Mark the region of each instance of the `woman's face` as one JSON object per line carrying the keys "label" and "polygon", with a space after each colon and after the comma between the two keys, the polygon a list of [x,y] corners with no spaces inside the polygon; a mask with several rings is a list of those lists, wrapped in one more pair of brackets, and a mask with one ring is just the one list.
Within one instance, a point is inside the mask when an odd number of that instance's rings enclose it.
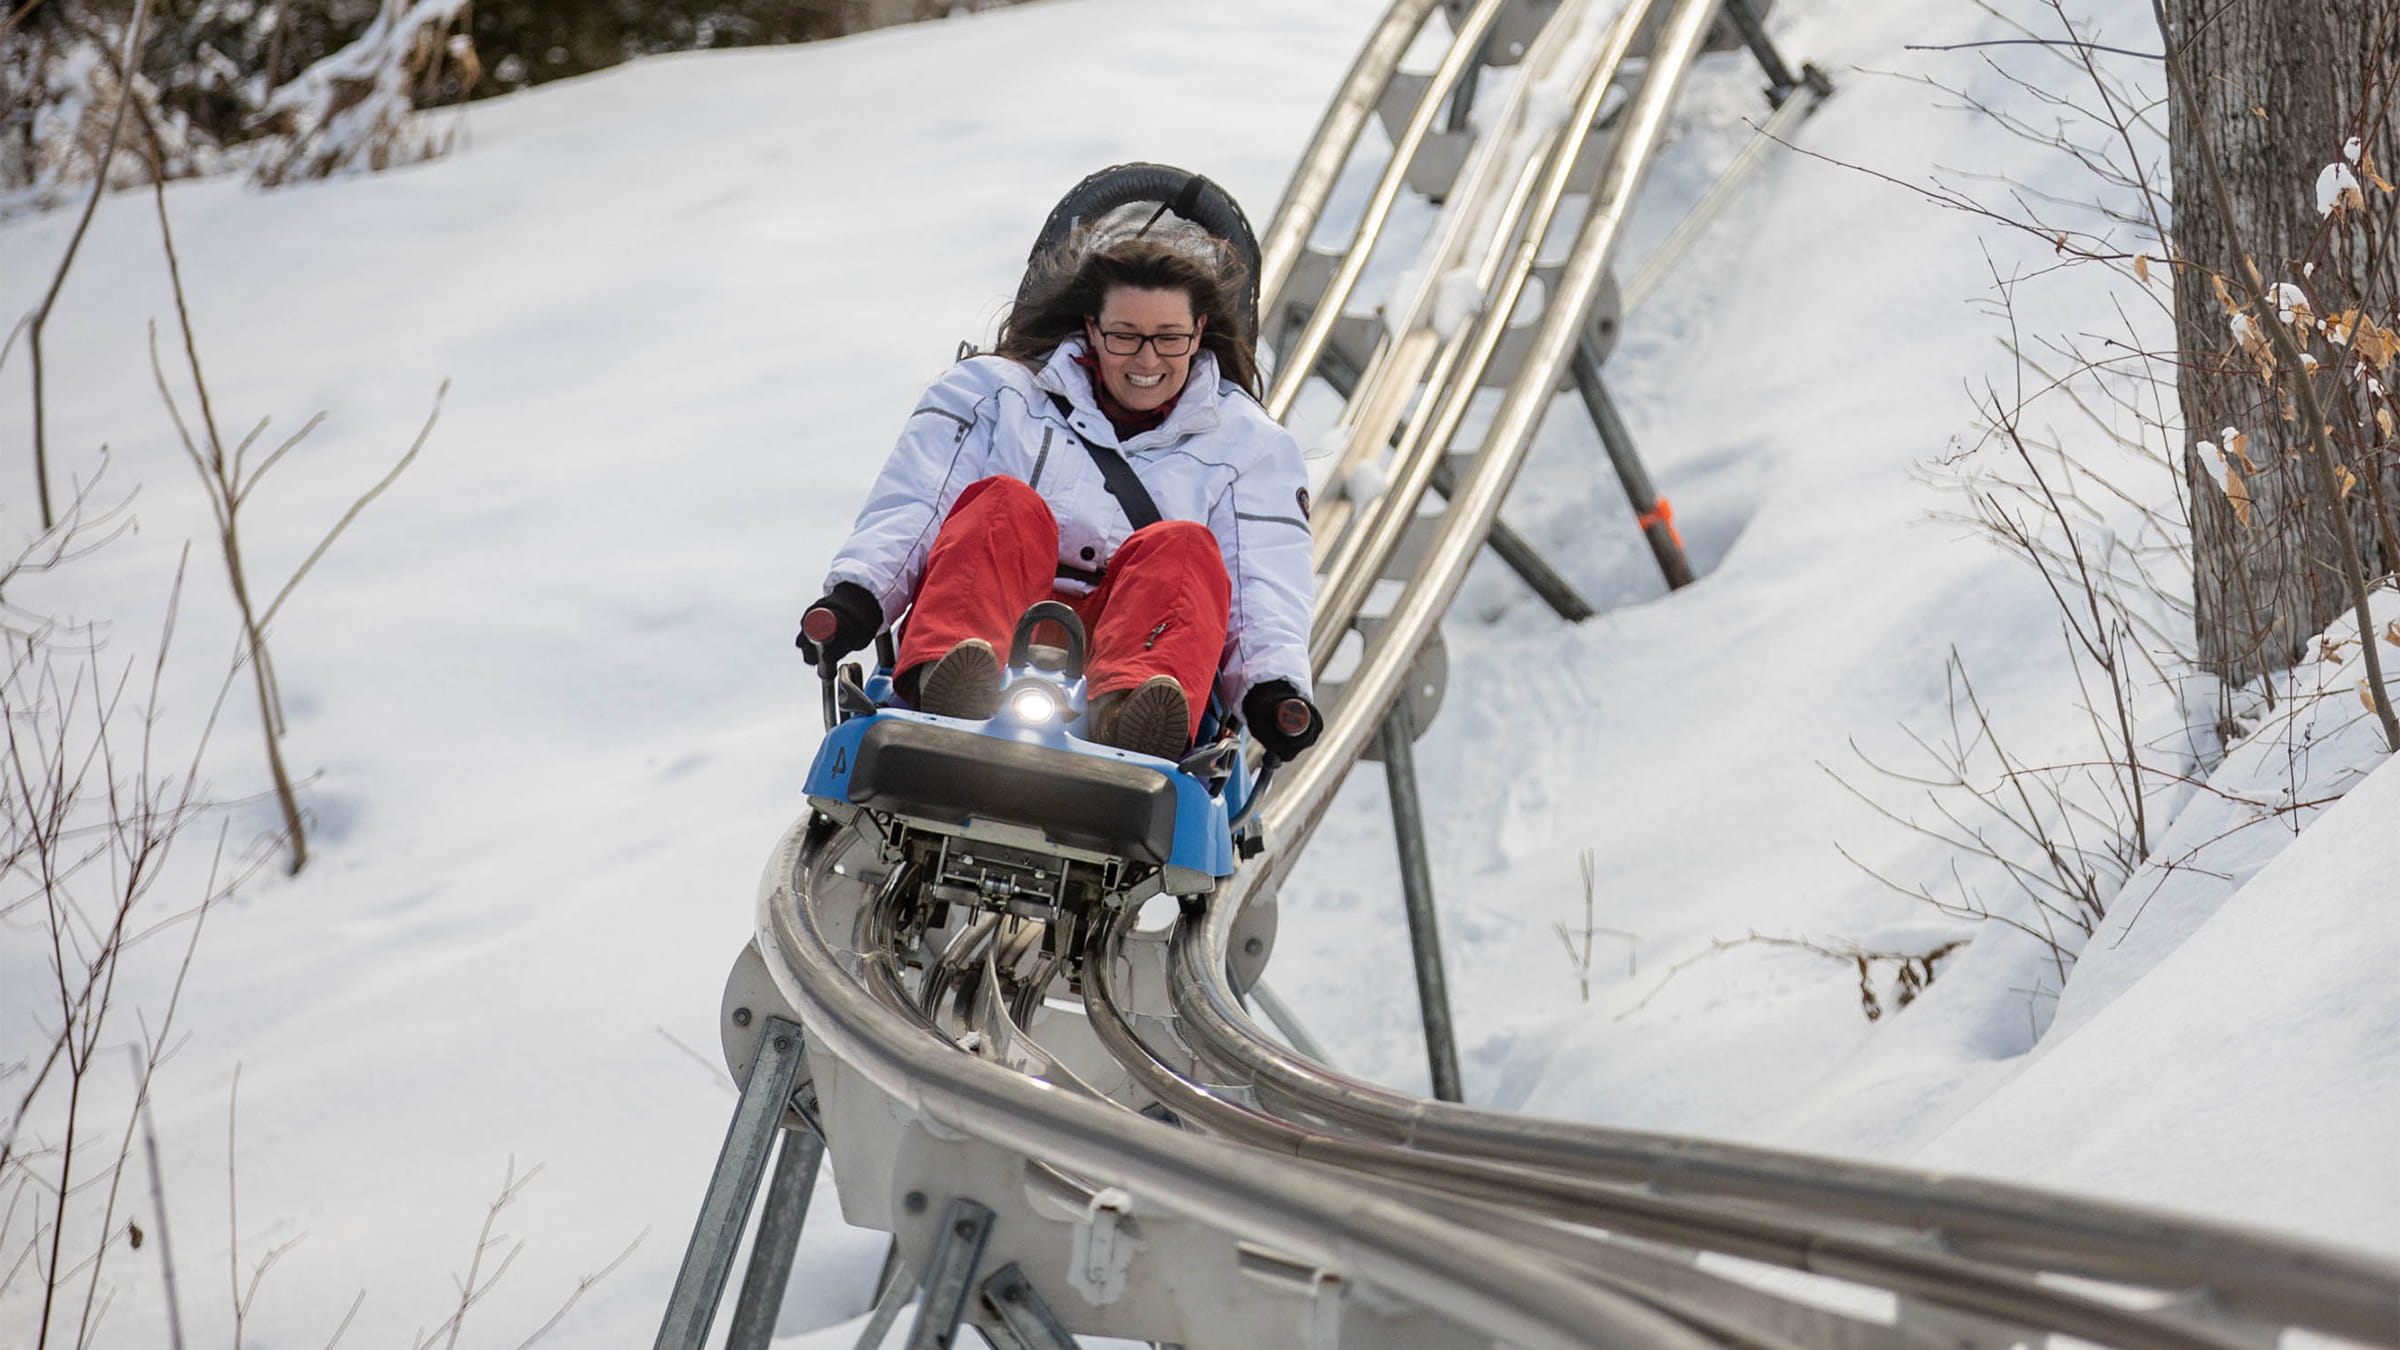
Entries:
{"label": "woman's face", "polygon": [[1131,411],[1146,413],[1178,395],[1184,385],[1206,321],[1194,317],[1189,295],[1180,290],[1115,287],[1107,292],[1098,317],[1086,320],[1087,338],[1096,356],[1103,387],[1118,404]]}

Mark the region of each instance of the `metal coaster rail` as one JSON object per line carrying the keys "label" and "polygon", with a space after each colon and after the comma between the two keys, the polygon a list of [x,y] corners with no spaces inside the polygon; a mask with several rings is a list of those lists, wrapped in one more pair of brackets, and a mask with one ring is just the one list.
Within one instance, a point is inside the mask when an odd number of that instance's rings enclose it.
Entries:
{"label": "metal coaster rail", "polygon": [[[1351,768],[1381,744],[1403,750],[1441,623],[1561,388],[1593,400],[1617,301],[1611,275],[1619,241],[1687,76],[1707,48],[1747,42],[1770,74],[1778,128],[1827,86],[1788,72],[1766,44],[1753,0],[1488,0],[1396,0],[1365,43],[1261,239],[1264,328],[1282,360],[1269,402],[1280,414],[1312,375],[1344,394],[1342,458],[1317,510],[1321,604],[1312,644],[1329,710],[1319,746],[1282,772],[1263,809],[1267,848],[1218,887],[1205,912],[1150,932],[1122,909],[1099,935],[1079,977],[1042,967],[1039,998],[1002,997],[1002,975],[1031,949],[1018,919],[986,916],[936,950],[901,951],[891,914],[908,866],[883,864],[867,817],[803,821],[779,847],[761,882],[758,937],[726,989],[728,1060],[753,1067],[657,1345],[701,1350],[776,1136],[785,1145],[727,1346],[764,1350],[822,1140],[851,1222],[892,1232],[896,1259],[861,1347],[879,1345],[915,1286],[911,1350],[947,1347],[970,1324],[995,1345],[1053,1350],[1095,1333],[1182,1347],[1756,1346],[1773,1350],[1898,1350],[2030,1342],[2051,1334],[2142,1350],[2241,1350],[2295,1328],[2400,1348],[2400,1267],[2271,1235],[1996,1183],[1704,1140],[1505,1115],[1362,1084],[1296,1053],[1252,1023],[1243,1005],[1271,939],[1274,893]],[[1389,222],[1444,136],[1455,163],[1411,290],[1374,323],[1344,313]],[[1307,246],[1380,105],[1394,149],[1338,255]],[[1437,9],[1455,25],[1430,78],[1398,69]],[[1501,34],[1517,34],[1518,79],[1475,102]],[[1490,387],[1500,404],[1471,454],[1453,449],[1472,399]],[[1623,445],[1608,443],[1640,511],[1652,490]],[[1572,220],[1572,244],[1553,262],[1541,250]],[[1401,583],[1388,610],[1368,613],[1384,579]],[[1410,79],[1421,81],[1404,117],[1390,104]]]}
{"label": "metal coaster rail", "polygon": [[[1210,1094],[1147,1053],[1111,993],[1104,959],[1097,991],[1086,994],[1102,1037],[1178,1115],[1226,1136],[1376,1178],[1499,1206],[1498,1224],[1521,1240],[1529,1216],[1841,1278],[1927,1300],[2012,1327],[2036,1327],[2107,1345],[2236,1347],[2249,1343],[2230,1329],[2156,1318],[2037,1281],[2037,1271],[2068,1269],[2178,1288],[2232,1289],[2244,1312],[2317,1316],[2281,1296],[2294,1272],[2289,1261],[2264,1278],[2235,1261],[2127,1256],[2158,1236],[2155,1218],[1987,1183],[1967,1183],[1826,1159],[1549,1121],[1529,1120],[1408,1098],[1324,1073],[1294,1075],[1252,1109]],[[1957,1244],[1931,1249],[1919,1237],[1953,1233],[1952,1224],[2014,1236],[2034,1260],[1967,1256]],[[2052,1241],[2062,1219],[2113,1224],[2094,1261],[2067,1256],[2085,1232]],[[1203,1025],[1195,1046],[1203,1055],[1235,1030]],[[2238,1241],[2210,1256],[2257,1258],[2256,1244]],[[1890,1232],[1859,1231],[1878,1222]],[[1606,1259],[1586,1249],[1586,1263]]]}
{"label": "metal coaster rail", "polygon": [[[1100,1098],[1083,1095],[966,1053],[929,1027],[891,981],[863,980],[827,939],[804,895],[787,890],[764,914],[776,960],[769,965],[803,1019],[813,1064],[830,1057],[906,1111],[918,1125],[1129,1188],[1207,1224],[1399,1288],[1437,1289],[1445,1303],[1507,1343],[1526,1346],[1701,1345],[1630,1301],[1589,1287],[1529,1256],[1492,1252],[1456,1225],[1404,1205],[1356,1191],[1317,1169],[1266,1158],[1217,1140],[1163,1128]],[[795,879],[822,860],[792,857]]]}

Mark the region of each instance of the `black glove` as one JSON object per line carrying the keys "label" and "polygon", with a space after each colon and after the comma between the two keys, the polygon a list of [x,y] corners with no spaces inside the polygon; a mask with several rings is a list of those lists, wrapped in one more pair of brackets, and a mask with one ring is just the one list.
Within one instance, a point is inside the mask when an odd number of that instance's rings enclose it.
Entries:
{"label": "black glove", "polygon": [[1288,762],[1315,743],[1323,730],[1323,717],[1315,705],[1299,693],[1290,681],[1276,678],[1253,686],[1243,697],[1242,710],[1251,735],[1275,758]]}
{"label": "black glove", "polygon": [[839,659],[870,644],[883,624],[882,607],[872,593],[854,582],[838,582],[830,593],[813,603],[804,615],[801,631],[794,642],[806,659],[828,672]]}

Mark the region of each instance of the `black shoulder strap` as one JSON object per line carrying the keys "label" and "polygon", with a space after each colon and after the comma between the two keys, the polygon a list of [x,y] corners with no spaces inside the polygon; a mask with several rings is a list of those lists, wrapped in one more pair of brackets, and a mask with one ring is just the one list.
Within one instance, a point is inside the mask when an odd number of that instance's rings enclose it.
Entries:
{"label": "black shoulder strap", "polygon": [[1156,504],[1130,465],[1116,449],[1096,443],[1074,431],[1072,423],[1073,406],[1064,395],[1052,391],[1049,398],[1068,421],[1068,431],[1085,449],[1102,474],[1107,491],[1117,499],[1136,530],[1158,523],[1163,517]]}

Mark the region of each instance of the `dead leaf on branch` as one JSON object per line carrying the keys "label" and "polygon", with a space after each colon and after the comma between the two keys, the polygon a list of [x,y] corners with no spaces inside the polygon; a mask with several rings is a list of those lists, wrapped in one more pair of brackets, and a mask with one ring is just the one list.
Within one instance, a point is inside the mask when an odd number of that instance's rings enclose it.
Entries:
{"label": "dead leaf on branch", "polygon": [[2367,680],[2361,679],[2356,686],[2360,702],[2365,709],[2371,714],[2377,712],[2375,700],[2371,686]]}
{"label": "dead leaf on branch", "polygon": [[2246,432],[2232,431],[2226,439],[2226,445],[2229,452],[2240,464],[2243,469],[2252,474],[2259,472],[2259,467],[2246,453],[2251,439]]}
{"label": "dead leaf on branch", "polygon": [[2374,365],[2388,355],[2386,347],[2391,338],[2391,331],[2383,328],[2369,315],[2358,309],[2351,309],[2336,317],[2327,330],[2328,340],[2350,347],[2362,364]]}
{"label": "dead leaf on branch", "polygon": [[2347,465],[2336,465],[2337,499],[2346,500],[2357,484],[2356,476]]}
{"label": "dead leaf on branch", "polygon": [[2252,501],[2242,474],[2228,461],[2225,471],[2225,495],[2235,514],[2240,525],[2246,527],[2252,524]]}
{"label": "dead leaf on branch", "polygon": [[2381,370],[2388,370],[2396,357],[2400,355],[2400,331],[2378,325],[2363,313],[2358,316],[2350,337],[2351,346],[2361,359]]}
{"label": "dead leaf on branch", "polygon": [[2400,648],[2400,619],[2395,619],[2386,626],[2383,635],[2385,640],[2395,646]]}
{"label": "dead leaf on branch", "polygon": [[2357,166],[2361,177],[2387,195],[2395,191],[2394,185],[2383,177],[2376,169],[2371,154],[2362,150]]}
{"label": "dead leaf on branch", "polygon": [[2230,321],[2231,332],[2246,353],[2259,368],[2262,378],[2271,381],[2277,364],[2271,344],[2261,325],[2246,312],[2237,310]]}
{"label": "dead leaf on branch", "polygon": [[2389,408],[2378,408],[2375,413],[2376,423],[2387,440],[2400,434],[2395,428],[2395,417]]}
{"label": "dead leaf on branch", "polygon": [[2147,254],[2137,254],[2133,263],[2133,269],[2138,280],[2146,285],[2150,279],[2150,268]]}

